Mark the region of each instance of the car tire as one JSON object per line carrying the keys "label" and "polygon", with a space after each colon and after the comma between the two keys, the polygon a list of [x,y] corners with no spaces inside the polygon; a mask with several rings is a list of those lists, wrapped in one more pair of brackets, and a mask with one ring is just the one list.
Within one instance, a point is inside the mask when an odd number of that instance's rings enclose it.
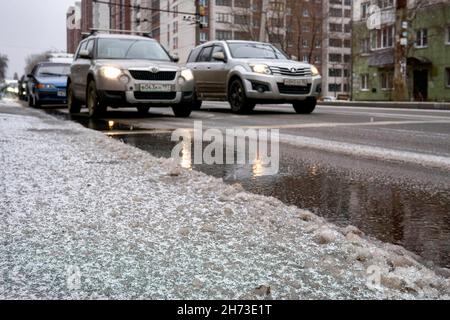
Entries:
{"label": "car tire", "polygon": [[228,97],[231,108],[233,112],[239,114],[243,114],[251,112],[255,108],[255,104],[248,100],[246,95],[244,86],[241,80],[237,79],[232,82],[231,83],[229,88]]}
{"label": "car tire", "polygon": [[28,105],[29,107],[33,107],[35,106],[34,103],[34,99],[30,94],[27,99],[28,101]]}
{"label": "car tire", "polygon": [[202,100],[199,100],[197,95],[195,92],[194,94],[192,106],[192,110],[200,110],[202,105]]}
{"label": "car tire", "polygon": [[174,113],[175,117],[181,118],[185,118],[189,117],[192,111],[192,103],[180,103],[180,104],[172,106],[172,109]]}
{"label": "car tire", "polygon": [[106,112],[106,105],[99,100],[98,93],[96,86],[95,81],[90,81],[88,85],[86,101],[88,109],[89,109],[89,116],[92,118],[96,118],[102,115]]}
{"label": "car tire", "polygon": [[69,113],[72,114],[80,113],[82,105],[80,101],[76,99],[73,93],[73,90],[72,85],[70,82],[67,89],[67,101]]}
{"label": "car tire", "polygon": [[147,115],[150,109],[150,106],[138,106],[137,109],[139,114],[142,115]]}
{"label": "car tire", "polygon": [[306,100],[293,103],[293,106],[297,114],[310,114],[315,110],[317,102],[317,99],[315,98],[307,98]]}

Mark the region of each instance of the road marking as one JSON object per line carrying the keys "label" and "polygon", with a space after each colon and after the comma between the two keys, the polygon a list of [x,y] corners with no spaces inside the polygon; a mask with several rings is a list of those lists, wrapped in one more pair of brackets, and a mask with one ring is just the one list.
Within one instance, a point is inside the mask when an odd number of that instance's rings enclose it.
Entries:
{"label": "road marking", "polygon": [[268,125],[246,126],[239,126],[239,128],[243,128],[254,129],[258,128],[269,129],[290,129],[313,128],[335,127],[339,127],[343,126],[345,127],[354,126],[375,126],[390,125],[413,124],[419,124],[442,123],[450,123],[450,120],[444,120],[440,121],[383,121],[348,123],[334,123],[330,122],[318,123],[293,124],[279,125]]}

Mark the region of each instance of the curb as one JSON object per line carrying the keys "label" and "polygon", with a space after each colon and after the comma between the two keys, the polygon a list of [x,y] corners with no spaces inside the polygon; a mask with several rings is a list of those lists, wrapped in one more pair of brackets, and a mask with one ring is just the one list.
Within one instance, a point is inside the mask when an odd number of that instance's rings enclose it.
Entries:
{"label": "curb", "polygon": [[441,103],[419,102],[384,102],[354,101],[334,101],[332,102],[318,102],[318,105],[325,106],[332,106],[355,107],[364,107],[381,108],[404,109],[409,109],[432,110],[450,110],[450,103]]}

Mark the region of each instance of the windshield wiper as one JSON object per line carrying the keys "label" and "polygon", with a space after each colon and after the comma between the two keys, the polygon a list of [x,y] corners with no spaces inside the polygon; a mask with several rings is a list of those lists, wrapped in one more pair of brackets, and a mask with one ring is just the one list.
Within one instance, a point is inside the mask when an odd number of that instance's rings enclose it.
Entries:
{"label": "windshield wiper", "polygon": [[41,76],[45,75],[50,76],[65,76],[64,74],[54,73],[45,72],[38,74]]}

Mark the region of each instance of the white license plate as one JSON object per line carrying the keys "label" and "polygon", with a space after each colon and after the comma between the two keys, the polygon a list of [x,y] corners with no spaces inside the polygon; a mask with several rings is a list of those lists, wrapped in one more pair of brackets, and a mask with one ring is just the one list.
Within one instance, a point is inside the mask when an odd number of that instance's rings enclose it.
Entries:
{"label": "white license plate", "polygon": [[57,92],[57,96],[60,97],[66,97],[66,91],[62,90],[60,90]]}
{"label": "white license plate", "polygon": [[173,91],[172,89],[172,85],[160,84],[141,84],[140,87],[140,91],[145,92],[169,92]]}
{"label": "white license plate", "polygon": [[284,85],[289,86],[307,86],[310,81],[307,79],[285,79],[284,81]]}

